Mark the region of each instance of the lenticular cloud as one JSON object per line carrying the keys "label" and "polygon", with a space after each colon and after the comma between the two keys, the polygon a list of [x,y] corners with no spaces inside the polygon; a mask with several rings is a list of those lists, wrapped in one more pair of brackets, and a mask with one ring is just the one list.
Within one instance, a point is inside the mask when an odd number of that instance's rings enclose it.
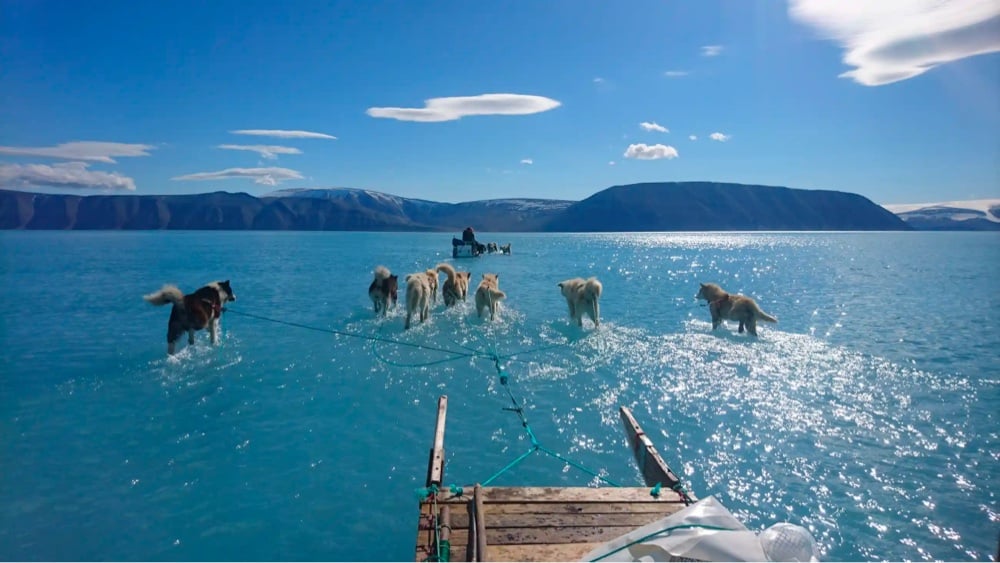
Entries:
{"label": "lenticular cloud", "polygon": [[886,0],[864,2],[825,0],[790,0],[789,11],[791,17],[818,30],[823,36],[835,40],[844,47],[843,63],[856,68],[840,74],[866,86],[879,86],[915,77],[937,66],[972,56],[1000,51],[1000,2],[993,0]]}
{"label": "lenticular cloud", "polygon": [[396,119],[401,121],[436,122],[456,120],[466,116],[485,115],[524,115],[538,113],[554,109],[562,104],[558,101],[541,96],[514,94],[484,94],[475,96],[433,98],[426,100],[424,108],[375,107],[369,108],[366,113],[371,117]]}

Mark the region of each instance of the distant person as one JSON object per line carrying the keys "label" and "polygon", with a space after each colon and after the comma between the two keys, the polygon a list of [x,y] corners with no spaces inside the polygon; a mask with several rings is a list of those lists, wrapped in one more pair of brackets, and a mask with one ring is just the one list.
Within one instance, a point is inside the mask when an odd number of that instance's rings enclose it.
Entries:
{"label": "distant person", "polygon": [[475,242],[475,235],[474,231],[471,227],[467,227],[462,234],[462,240],[465,242]]}

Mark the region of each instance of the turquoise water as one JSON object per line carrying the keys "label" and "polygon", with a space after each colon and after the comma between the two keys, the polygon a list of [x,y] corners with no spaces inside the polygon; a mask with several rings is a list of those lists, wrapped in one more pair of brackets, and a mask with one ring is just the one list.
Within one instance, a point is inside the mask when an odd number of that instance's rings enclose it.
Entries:
{"label": "turquoise water", "polygon": [[[0,558],[25,560],[412,560],[417,512],[415,489],[423,485],[438,395],[449,395],[446,482],[468,485],[487,478],[529,447],[490,360],[465,357],[421,367],[448,354],[271,323],[239,312],[315,327],[462,351],[522,352],[507,363],[512,385],[541,444],[627,485],[641,485],[617,417],[617,406],[630,405],[667,460],[698,496],[715,495],[754,531],[787,520],[812,529],[826,560],[985,560],[996,550],[1000,521],[996,482],[1000,482],[1000,372],[996,364],[1000,342],[1000,237],[974,233],[647,234],[479,235],[485,241],[512,242],[513,255],[461,260],[477,280],[483,271],[497,272],[508,296],[495,323],[477,321],[471,305],[446,311],[439,301],[429,322],[404,333],[401,309],[384,322],[374,320],[366,290],[376,264],[405,275],[450,260],[450,234],[162,232],[0,232],[0,283],[4,298],[0,324]],[[210,349],[205,333],[175,358],[166,359],[164,337],[169,309],[152,307],[140,298],[170,281],[189,291],[214,279],[231,279],[238,300],[224,319],[221,346]],[[693,300],[700,280],[753,296],[780,324],[762,324],[758,341],[736,333],[735,324],[712,333],[707,309]],[[571,327],[556,283],[568,277],[598,275],[604,284],[601,329]],[[497,485],[588,485],[595,479],[549,458],[534,456],[496,480]]]}

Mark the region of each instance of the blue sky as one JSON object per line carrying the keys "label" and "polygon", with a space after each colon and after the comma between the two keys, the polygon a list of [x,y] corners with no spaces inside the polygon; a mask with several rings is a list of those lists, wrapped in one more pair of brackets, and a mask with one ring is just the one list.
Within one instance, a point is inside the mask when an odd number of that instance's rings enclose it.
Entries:
{"label": "blue sky", "polygon": [[531,197],[579,200],[612,185],[651,181],[709,180],[857,192],[883,205],[1000,197],[1000,5],[995,0],[777,1],[714,1],[378,2],[261,1],[75,2],[0,0],[0,187],[79,193],[179,194],[221,190],[259,195],[285,188],[349,186],[438,201]]}

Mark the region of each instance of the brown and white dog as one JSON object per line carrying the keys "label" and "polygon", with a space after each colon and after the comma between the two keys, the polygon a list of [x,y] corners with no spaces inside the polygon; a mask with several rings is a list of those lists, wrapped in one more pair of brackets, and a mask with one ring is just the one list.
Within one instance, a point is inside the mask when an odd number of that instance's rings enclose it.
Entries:
{"label": "brown and white dog", "polygon": [[368,290],[369,296],[373,303],[374,311],[376,315],[385,316],[391,308],[396,306],[398,295],[398,276],[393,274],[385,267],[380,265],[375,268],[374,273],[374,278],[370,285]]}
{"label": "brown and white dog", "polygon": [[406,276],[405,280],[407,284],[406,297],[406,307],[407,311],[405,320],[404,329],[409,329],[411,324],[412,317],[417,314],[421,323],[428,318],[430,310],[431,292],[430,279],[426,272],[418,272]]}
{"label": "brown and white dog", "polygon": [[450,307],[456,305],[458,301],[465,301],[467,296],[468,288],[471,276],[471,272],[458,272],[449,264],[445,263],[441,263],[436,266],[436,271],[445,273],[447,277],[442,286],[442,294],[445,305]]}
{"label": "brown and white dog", "polygon": [[503,291],[499,290],[498,281],[499,274],[489,273],[484,273],[477,289],[475,296],[475,302],[478,316],[482,318],[484,310],[488,309],[490,313],[490,320],[494,320],[498,309],[498,305],[499,301],[506,298],[506,294]]}
{"label": "brown and white dog", "polygon": [[752,298],[737,294],[730,294],[714,283],[701,283],[696,298],[708,301],[714,331],[721,324],[722,320],[731,320],[739,322],[738,332],[742,333],[745,327],[750,335],[757,336],[756,325],[758,320],[774,323],[778,322],[776,318],[764,312]]}
{"label": "brown and white dog", "polygon": [[143,296],[146,301],[158,307],[172,302],[173,306],[169,319],[167,332],[168,354],[173,355],[176,350],[176,343],[184,332],[187,332],[189,345],[194,345],[194,335],[196,331],[209,328],[212,346],[218,343],[218,324],[225,303],[237,300],[231,288],[229,280],[212,282],[187,295],[175,286],[167,285],[157,292]]}
{"label": "brown and white dog", "polygon": [[435,269],[427,269],[425,273],[428,279],[428,286],[430,290],[430,296],[429,301],[431,305],[436,304],[436,299],[439,282],[438,277],[438,271]]}
{"label": "brown and white dog", "polygon": [[583,326],[583,318],[584,314],[590,317],[596,327],[600,325],[600,315],[599,300],[602,293],[603,287],[599,280],[595,277],[591,277],[586,280],[582,278],[575,278],[563,281],[557,284],[566,300],[569,310],[570,317],[577,322],[578,326]]}

